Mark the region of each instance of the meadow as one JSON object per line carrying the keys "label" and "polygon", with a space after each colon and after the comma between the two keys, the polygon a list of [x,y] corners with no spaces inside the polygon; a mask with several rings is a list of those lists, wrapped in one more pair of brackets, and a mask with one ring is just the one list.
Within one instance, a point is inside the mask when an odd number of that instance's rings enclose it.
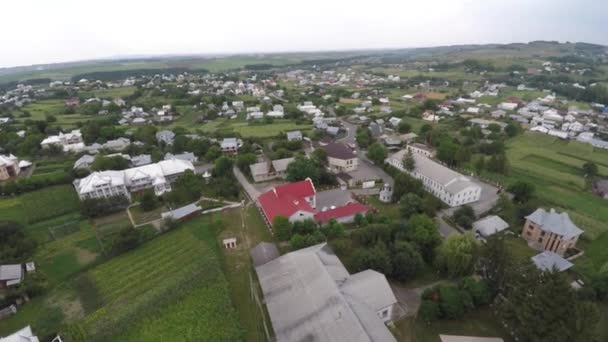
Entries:
{"label": "meadow", "polygon": [[10,220],[18,222],[25,225],[42,221],[66,214],[79,211],[79,201],[72,186],[68,185],[58,185],[27,193],[17,196],[4,198],[0,200],[0,220]]}

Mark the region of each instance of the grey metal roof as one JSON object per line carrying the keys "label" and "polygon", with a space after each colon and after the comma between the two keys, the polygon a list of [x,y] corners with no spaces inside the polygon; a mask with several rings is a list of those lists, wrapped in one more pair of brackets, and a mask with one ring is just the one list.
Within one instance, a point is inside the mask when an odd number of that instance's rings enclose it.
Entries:
{"label": "grey metal roof", "polygon": [[3,281],[13,280],[17,279],[21,279],[23,274],[23,269],[21,265],[19,264],[8,264],[6,265],[0,265],[0,280]]}
{"label": "grey metal roof", "polygon": [[280,255],[276,245],[274,243],[262,242],[250,250],[250,255],[253,261],[254,267],[260,266],[279,257]]}
{"label": "grey metal roof", "polygon": [[340,287],[350,276],[340,261],[327,245],[324,243],[287,254],[266,263],[256,268],[277,341],[388,341],[396,340],[374,311],[358,296],[342,292]]}
{"label": "grey metal roof", "polygon": [[572,267],[573,265],[571,262],[563,258],[559,255],[553,252],[549,251],[545,251],[530,258],[536,266],[542,271],[549,271],[556,270],[562,272]]}
{"label": "grey metal roof", "polygon": [[397,300],[392,291],[386,279],[385,275],[373,270],[366,270],[355,274],[351,275],[342,286],[341,289],[343,293],[351,295],[357,298],[361,298],[362,301],[375,311],[385,308],[397,302]]}
{"label": "grey metal roof", "polygon": [[286,171],[288,166],[291,162],[295,160],[295,158],[291,157],[290,158],[286,158],[282,159],[274,160],[272,162],[273,167],[276,172],[282,172]]}
{"label": "grey metal roof", "polygon": [[482,236],[487,237],[504,230],[508,228],[510,225],[498,216],[494,215],[490,215],[483,218],[473,223],[473,229],[479,232]]}
{"label": "grey metal roof", "polygon": [[572,222],[567,212],[559,213],[552,208],[548,212],[542,208],[538,208],[535,212],[525,217],[539,226],[543,231],[549,232],[568,238],[580,235],[584,232]]}
{"label": "grey metal roof", "polygon": [[287,139],[289,140],[298,139],[302,139],[302,135],[301,131],[290,131],[292,132],[287,132]]}
{"label": "grey metal roof", "polygon": [[189,215],[197,211],[201,211],[202,209],[201,207],[194,203],[187,205],[167,212],[163,212],[160,216],[164,219],[165,218],[180,219]]}
{"label": "grey metal roof", "polygon": [[261,162],[252,164],[249,166],[252,176],[269,174],[268,173],[269,171],[269,167],[268,162],[265,161]]}

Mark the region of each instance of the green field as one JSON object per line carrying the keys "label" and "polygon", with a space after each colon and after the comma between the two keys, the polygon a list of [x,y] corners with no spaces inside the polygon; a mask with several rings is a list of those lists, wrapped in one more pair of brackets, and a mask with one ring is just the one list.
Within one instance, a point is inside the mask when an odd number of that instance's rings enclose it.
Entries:
{"label": "green field", "polygon": [[95,262],[100,247],[95,241],[95,234],[90,226],[59,240],[47,244],[37,257],[41,270],[51,274],[50,279],[54,285],[48,293],[21,307],[18,313],[0,323],[0,335],[6,334],[28,324],[40,335],[44,336],[58,329],[61,324],[77,325],[86,331],[92,341],[118,340],[123,341],[145,341],[154,340],[177,341],[194,341],[203,336],[211,340],[241,340],[243,332],[239,325],[238,316],[231,302],[229,285],[223,272],[214,226],[204,219],[195,219],[177,229],[152,240],[132,251],[121,255],[87,270],[86,266]]}
{"label": "green field", "polygon": [[18,114],[16,114],[16,122],[23,122],[28,119],[40,121],[40,120],[45,121],[47,114],[52,115],[58,120],[51,123],[52,126],[67,129],[75,128],[77,123],[93,119],[95,118],[88,115],[78,114],[64,114],[65,110],[64,100],[42,100],[25,106],[20,110],[23,112],[25,111],[30,113],[30,116],[22,117]]}
{"label": "green field", "polygon": [[108,99],[123,98],[131,95],[138,89],[135,87],[119,87],[117,88],[111,88],[99,90],[94,90],[89,92],[85,92],[81,93],[82,96],[87,97],[94,97]]}
{"label": "green field", "polygon": [[0,199],[0,220],[11,220],[19,222],[23,224],[35,223],[66,214],[79,211],[79,201],[72,186],[68,185],[58,185],[27,193],[14,197]]}

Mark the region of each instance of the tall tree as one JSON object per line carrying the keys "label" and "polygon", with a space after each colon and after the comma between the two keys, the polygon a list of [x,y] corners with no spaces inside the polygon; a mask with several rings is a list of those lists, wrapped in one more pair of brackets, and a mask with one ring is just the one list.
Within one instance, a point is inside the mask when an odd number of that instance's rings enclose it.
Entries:
{"label": "tall tree", "polygon": [[387,152],[385,147],[381,144],[376,142],[372,144],[369,148],[367,153],[367,157],[377,165],[382,165],[387,156]]}
{"label": "tall tree", "polygon": [[451,277],[463,276],[471,273],[476,260],[477,243],[472,235],[468,234],[456,234],[451,236],[441,244],[438,250],[437,259],[437,266]]}
{"label": "tall tree", "polygon": [[411,172],[415,169],[416,165],[416,163],[411,149],[407,149],[407,152],[404,157],[403,162],[404,169]]}
{"label": "tall tree", "polygon": [[425,261],[430,262],[434,259],[435,248],[441,243],[441,239],[437,225],[435,221],[426,215],[422,214],[412,216],[408,222],[407,230],[408,239],[418,246]]}

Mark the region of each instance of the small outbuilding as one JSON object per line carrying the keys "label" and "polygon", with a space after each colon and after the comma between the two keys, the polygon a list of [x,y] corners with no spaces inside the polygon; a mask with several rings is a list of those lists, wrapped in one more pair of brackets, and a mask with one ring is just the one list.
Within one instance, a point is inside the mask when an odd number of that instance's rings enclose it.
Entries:
{"label": "small outbuilding", "polygon": [[494,215],[490,215],[492,216],[487,216],[473,223],[473,227],[474,231],[478,233],[485,238],[507,229],[509,226],[509,224],[498,216]]}

